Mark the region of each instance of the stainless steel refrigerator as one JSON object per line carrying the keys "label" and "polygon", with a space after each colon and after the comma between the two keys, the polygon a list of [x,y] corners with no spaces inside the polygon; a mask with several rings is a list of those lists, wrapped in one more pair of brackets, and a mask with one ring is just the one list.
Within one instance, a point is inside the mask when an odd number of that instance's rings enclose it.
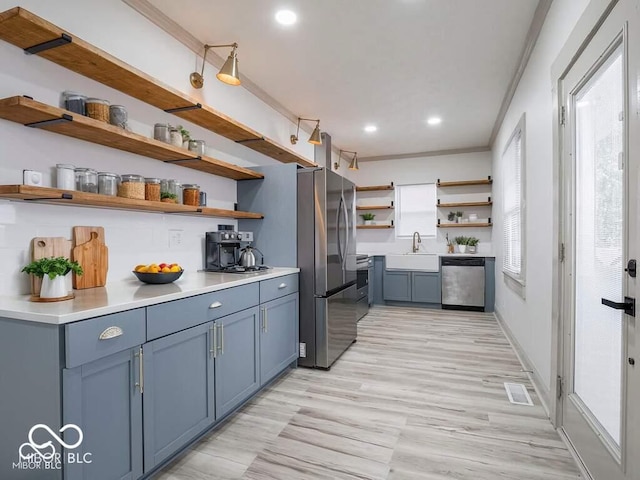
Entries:
{"label": "stainless steel refrigerator", "polygon": [[298,239],[298,265],[300,269],[300,330],[301,354],[298,365],[328,369],[345,350],[356,340],[357,332],[356,302],[357,298],[356,282],[355,185],[341,176],[324,168],[299,170],[297,183],[298,195],[297,227]]}

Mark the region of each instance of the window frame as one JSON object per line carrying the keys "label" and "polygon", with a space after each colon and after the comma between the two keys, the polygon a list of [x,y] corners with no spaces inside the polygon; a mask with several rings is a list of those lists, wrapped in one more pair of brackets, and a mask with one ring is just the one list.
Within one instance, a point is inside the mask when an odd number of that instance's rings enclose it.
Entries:
{"label": "window frame", "polygon": [[434,182],[423,182],[419,183],[395,184],[395,209],[396,213],[395,226],[395,238],[402,239],[412,238],[413,233],[405,235],[400,234],[402,218],[402,203],[400,200],[400,192],[402,187],[413,186],[422,186],[420,185],[431,186],[433,189],[433,211],[434,215],[433,222],[433,233],[425,233],[419,232],[422,238],[437,238],[437,209],[436,205],[437,201],[437,184]]}
{"label": "window frame", "polygon": [[505,268],[505,255],[504,246],[507,240],[506,238],[507,232],[505,228],[505,222],[507,215],[505,210],[506,198],[505,192],[507,183],[511,179],[506,179],[503,174],[502,179],[502,246],[503,250],[502,265],[502,272],[506,284],[523,298],[525,298],[526,274],[526,254],[527,250],[526,245],[526,115],[524,112],[505,145],[502,155],[502,162],[503,172],[505,169],[506,153],[511,147],[514,140],[519,136],[520,142],[520,156],[519,160],[520,166],[520,223],[519,227],[520,233],[520,272],[515,272],[510,269]]}

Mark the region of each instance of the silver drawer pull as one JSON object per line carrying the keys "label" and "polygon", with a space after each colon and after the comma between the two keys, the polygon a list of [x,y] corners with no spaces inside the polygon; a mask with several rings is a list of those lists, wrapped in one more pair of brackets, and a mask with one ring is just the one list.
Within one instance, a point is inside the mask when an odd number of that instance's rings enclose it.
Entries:
{"label": "silver drawer pull", "polygon": [[209,306],[209,309],[213,309],[218,308],[222,306],[222,303],[218,301],[217,301],[213,303]]}
{"label": "silver drawer pull", "polygon": [[114,338],[123,335],[123,331],[122,328],[116,326],[112,326],[107,328],[99,335],[99,340],[106,340]]}
{"label": "silver drawer pull", "polygon": [[278,287],[278,289],[282,289],[287,287],[287,284],[285,283],[281,283]]}

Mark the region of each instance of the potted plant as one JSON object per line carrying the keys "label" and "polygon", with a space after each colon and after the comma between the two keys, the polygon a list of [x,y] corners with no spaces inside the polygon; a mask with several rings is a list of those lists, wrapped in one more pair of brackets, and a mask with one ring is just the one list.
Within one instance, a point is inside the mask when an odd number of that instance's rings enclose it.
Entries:
{"label": "potted plant", "polygon": [[479,239],[475,237],[469,237],[467,240],[468,253],[475,254],[477,251],[477,246],[479,242]]}
{"label": "potted plant", "polygon": [[364,222],[364,225],[371,225],[374,223],[372,222],[375,217],[375,215],[371,213],[364,213],[366,214],[361,214],[361,216]]}
{"label": "potted plant", "polygon": [[42,284],[39,295],[41,298],[54,299],[67,297],[69,293],[67,287],[66,276],[72,271],[77,275],[83,275],[82,267],[76,262],[64,257],[50,257],[33,261],[23,268],[21,271],[42,278]]}
{"label": "potted plant", "polygon": [[456,215],[456,223],[461,223],[462,215],[463,217],[463,212],[461,211],[457,211],[455,215]]}
{"label": "potted plant", "polygon": [[468,238],[464,236],[457,236],[459,237],[455,237],[454,242],[458,245],[458,249],[459,253],[466,253],[468,242]]}
{"label": "potted plant", "polygon": [[190,134],[190,132],[180,125],[178,125],[177,128],[181,135],[182,135],[183,147],[188,149],[189,141],[191,139]]}
{"label": "potted plant", "polygon": [[450,211],[447,216],[448,221],[454,223],[456,219],[456,212],[452,211]]}
{"label": "potted plant", "polygon": [[177,195],[169,192],[161,192],[161,202],[170,203],[177,203]]}

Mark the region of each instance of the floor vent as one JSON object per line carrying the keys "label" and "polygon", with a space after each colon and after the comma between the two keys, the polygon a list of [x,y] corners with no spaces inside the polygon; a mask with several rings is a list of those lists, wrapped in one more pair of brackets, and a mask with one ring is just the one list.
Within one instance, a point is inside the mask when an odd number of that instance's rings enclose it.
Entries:
{"label": "floor vent", "polygon": [[526,388],[523,384],[511,383],[506,383],[505,381],[504,386],[510,402],[517,405],[525,405],[532,406],[534,405],[528,392]]}

